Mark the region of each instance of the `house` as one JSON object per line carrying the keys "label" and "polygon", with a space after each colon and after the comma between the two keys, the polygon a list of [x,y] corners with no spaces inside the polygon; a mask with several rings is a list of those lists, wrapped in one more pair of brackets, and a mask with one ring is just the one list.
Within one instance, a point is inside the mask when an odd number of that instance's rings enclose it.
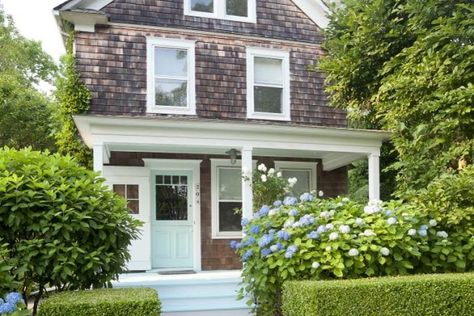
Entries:
{"label": "house", "polygon": [[327,25],[325,6],[318,0],[70,0],[55,8],[54,12],[61,29],[71,24],[75,30],[75,56],[81,77],[92,93],[93,97],[89,113],[73,117],[85,143],[94,150],[94,170],[102,173],[109,185],[126,199],[132,214],[145,223],[140,240],[135,241],[131,248],[132,258],[127,268],[134,271],[167,270],[220,270],[239,269],[242,265],[228,245],[230,240],[242,237],[241,216],[234,214],[234,208],[242,208],[244,217],[252,217],[252,194],[250,182],[242,180],[241,173],[248,175],[260,162],[282,171],[284,176],[298,178],[298,192],[321,190],[329,197],[347,193],[347,165],[356,160],[368,158],[370,199],[379,199],[379,158],[381,142],[388,137],[386,132],[348,129],[345,112],[329,106],[323,87],[324,74],[307,69],[323,55],[321,29]]}

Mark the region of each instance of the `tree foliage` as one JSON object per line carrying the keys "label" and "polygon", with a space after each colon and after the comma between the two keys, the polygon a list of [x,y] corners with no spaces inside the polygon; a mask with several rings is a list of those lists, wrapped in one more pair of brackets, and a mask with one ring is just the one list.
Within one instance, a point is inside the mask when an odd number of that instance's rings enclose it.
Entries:
{"label": "tree foliage", "polygon": [[0,10],[0,147],[7,146],[18,148],[30,146],[38,150],[55,149],[54,140],[51,134],[51,119],[52,107],[50,98],[38,91],[38,83],[43,82],[51,82],[52,78],[56,71],[56,67],[50,56],[43,51],[40,43],[26,39],[18,33],[12,20]]}
{"label": "tree foliage", "polygon": [[398,195],[404,196],[407,191],[421,189],[445,173],[453,173],[472,163],[474,147],[474,7],[471,0],[440,1],[430,0],[346,0],[344,6],[335,9],[327,34],[326,48],[329,54],[321,63],[321,68],[327,73],[328,89],[334,105],[348,110],[349,116],[353,121],[366,127],[382,127],[393,132],[392,140],[400,160],[390,166],[397,171]]}
{"label": "tree foliage", "polygon": [[91,98],[91,94],[85,85],[81,80],[76,68],[76,63],[73,51],[74,32],[71,32],[66,43],[66,55],[62,57],[60,74],[56,80],[56,90],[55,95],[57,103],[57,110],[55,116],[59,124],[59,130],[55,135],[58,152],[62,154],[70,154],[83,166],[92,167],[92,155],[91,151],[82,141],[73,119],[73,115],[85,113],[89,108]]}

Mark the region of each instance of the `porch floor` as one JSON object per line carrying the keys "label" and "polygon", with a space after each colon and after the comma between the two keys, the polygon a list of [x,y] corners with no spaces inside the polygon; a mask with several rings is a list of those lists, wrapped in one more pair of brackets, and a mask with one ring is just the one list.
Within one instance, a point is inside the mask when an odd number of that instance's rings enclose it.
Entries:
{"label": "porch floor", "polygon": [[162,316],[208,315],[210,316],[214,315],[245,316],[250,315],[250,309],[246,305],[244,300],[237,300],[237,292],[240,288],[241,276],[241,270],[226,270],[224,271],[204,271],[193,274],[162,275],[155,271],[151,271],[140,273],[129,273],[120,275],[118,281],[113,282],[113,287],[148,287],[153,288],[158,292],[162,305]]}

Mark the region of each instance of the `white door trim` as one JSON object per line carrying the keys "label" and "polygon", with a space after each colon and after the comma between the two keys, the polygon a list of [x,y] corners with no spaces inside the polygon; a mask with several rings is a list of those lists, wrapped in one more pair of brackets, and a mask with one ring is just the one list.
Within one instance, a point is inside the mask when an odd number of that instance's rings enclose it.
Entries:
{"label": "white door trim", "polygon": [[[145,165],[150,171],[150,178],[152,172],[158,170],[163,171],[182,170],[191,171],[193,175],[193,189],[194,193],[193,214],[193,268],[196,271],[201,271],[201,203],[200,194],[201,190],[200,183],[200,165],[202,160],[167,159],[166,159],[143,159]],[[150,221],[151,223],[153,214],[150,211]],[[150,202],[151,200],[151,194],[150,196]]]}

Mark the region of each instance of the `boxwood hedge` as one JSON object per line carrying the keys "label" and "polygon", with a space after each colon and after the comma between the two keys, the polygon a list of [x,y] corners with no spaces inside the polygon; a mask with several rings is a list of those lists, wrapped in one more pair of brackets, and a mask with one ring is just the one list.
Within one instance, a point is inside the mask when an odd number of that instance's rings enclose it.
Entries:
{"label": "boxwood hedge", "polygon": [[146,316],[151,315],[156,316],[160,314],[161,303],[155,290],[150,288],[126,288],[122,289],[103,289],[79,291],[64,292],[56,294],[47,299],[40,305],[38,316],[136,316]]}
{"label": "boxwood hedge", "polygon": [[474,274],[461,274],[440,274],[360,279],[348,280],[314,281],[290,281],[285,283],[283,287],[283,312],[284,316],[325,315],[374,315],[383,316],[448,315],[467,316],[472,314],[474,310]]}

